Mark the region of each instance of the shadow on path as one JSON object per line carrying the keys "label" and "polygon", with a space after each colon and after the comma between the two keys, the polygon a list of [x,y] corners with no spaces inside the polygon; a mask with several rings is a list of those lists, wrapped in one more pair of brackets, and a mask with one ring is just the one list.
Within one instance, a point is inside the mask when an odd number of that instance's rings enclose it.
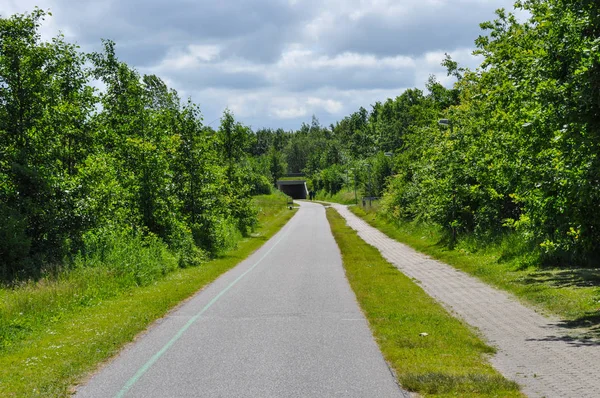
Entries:
{"label": "shadow on path", "polygon": [[[541,270],[533,272],[522,281],[526,284],[542,284],[560,288],[566,287],[587,288],[599,287],[599,299],[600,297],[600,268],[573,268],[569,269]],[[596,311],[590,312],[581,317],[571,320],[565,320],[554,325],[562,329],[566,329],[567,336],[550,336],[544,340],[551,341],[565,341],[572,345],[579,346],[600,345],[600,302],[599,307]]]}
{"label": "shadow on path", "polygon": [[524,281],[525,283],[532,284],[537,284],[541,283],[557,287],[600,287],[600,268],[572,268],[570,269],[542,270],[531,273]]}

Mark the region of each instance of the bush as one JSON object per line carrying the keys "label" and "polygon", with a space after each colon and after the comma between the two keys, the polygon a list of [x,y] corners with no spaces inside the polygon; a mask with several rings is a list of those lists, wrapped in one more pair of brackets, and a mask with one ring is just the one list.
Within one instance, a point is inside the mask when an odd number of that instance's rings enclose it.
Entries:
{"label": "bush", "polygon": [[192,232],[184,222],[173,222],[169,236],[169,247],[175,252],[178,257],[178,264],[180,268],[185,268],[200,265],[207,257],[207,253],[205,252],[195,244]]}
{"label": "bush", "polygon": [[272,184],[266,176],[258,174],[252,174],[247,182],[250,188],[250,195],[267,195],[272,193]]}
{"label": "bush", "polygon": [[178,258],[170,252],[167,245],[159,238],[152,234],[146,235],[125,228],[119,229],[103,228],[88,232],[84,236],[84,250],[75,259],[75,265],[79,267],[104,267],[117,274],[124,285],[146,285],[164,275],[176,269],[179,264]]}
{"label": "bush", "polygon": [[194,235],[198,244],[212,255],[216,255],[236,246],[237,242],[242,236],[235,219],[217,214],[204,214],[202,217],[202,222],[194,228]]}

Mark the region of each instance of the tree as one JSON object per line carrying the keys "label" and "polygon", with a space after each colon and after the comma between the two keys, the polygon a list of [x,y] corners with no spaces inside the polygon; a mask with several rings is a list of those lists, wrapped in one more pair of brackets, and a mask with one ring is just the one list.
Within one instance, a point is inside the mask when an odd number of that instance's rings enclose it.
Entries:
{"label": "tree", "polygon": [[83,57],[78,54],[75,46],[65,43],[61,35],[48,44],[41,41],[38,29],[46,14],[43,10],[37,9],[30,14],[18,14],[6,19],[0,17],[0,145],[3,149],[0,155],[0,211],[2,228],[17,229],[3,233],[24,237],[17,247],[2,245],[1,251],[6,253],[0,257],[10,259],[10,264],[0,260],[3,276],[8,278],[28,267],[27,257],[36,256],[38,263],[62,258],[77,238],[85,223],[78,213],[75,204],[79,200],[75,178],[78,166],[86,156],[90,141],[90,134],[87,118],[93,106],[93,96],[83,71]]}
{"label": "tree", "polygon": [[284,160],[283,155],[272,147],[269,152],[268,158],[269,160],[269,170],[271,175],[271,179],[273,186],[276,186],[277,180],[284,175],[287,166]]}

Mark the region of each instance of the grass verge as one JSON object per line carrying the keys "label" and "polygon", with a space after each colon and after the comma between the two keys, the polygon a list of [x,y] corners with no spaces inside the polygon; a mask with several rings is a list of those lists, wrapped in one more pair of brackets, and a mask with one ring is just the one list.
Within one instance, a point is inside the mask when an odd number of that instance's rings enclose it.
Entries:
{"label": "grass verge", "polygon": [[514,397],[522,396],[516,383],[506,380],[488,363],[486,354],[493,353],[493,349],[482,342],[470,328],[452,316],[417,285],[382,258],[378,250],[364,242],[355,232],[345,224],[345,220],[333,209],[329,208],[327,214],[333,234],[340,249],[347,277],[368,320],[374,335],[385,358],[395,372],[400,383],[404,388],[430,397],[446,397],[450,396],[473,397],[481,396]]}
{"label": "grass verge", "polygon": [[[260,227],[254,235],[239,242],[236,249],[216,259],[195,267],[175,271],[147,286],[122,289],[106,269],[83,268],[67,274],[56,280],[47,280],[27,284],[18,288],[0,290],[0,320],[3,324],[0,328],[10,326],[10,343],[0,346],[0,397],[27,397],[40,396],[65,397],[70,396],[70,388],[103,362],[118,352],[122,346],[180,302],[211,282],[224,272],[230,269],[257,249],[281,228],[295,212],[286,209],[286,200],[281,194],[256,197],[255,202],[259,210]],[[21,312],[13,311],[17,306]]]}
{"label": "grass verge", "polygon": [[279,180],[277,181],[306,181],[306,177],[281,177],[277,179]]}
{"label": "grass verge", "polygon": [[318,191],[316,194],[316,199],[328,202],[333,202],[343,204],[355,204],[355,196],[354,191],[344,189],[333,195],[328,194],[323,191]]}
{"label": "grass verge", "polygon": [[393,239],[408,245],[419,251],[479,278],[486,283],[511,293],[537,308],[541,312],[553,314],[564,320],[560,325],[575,339],[600,340],[600,268],[562,268],[540,267],[529,251],[517,251],[520,243],[514,241],[517,237],[507,237],[502,241],[482,247],[464,239],[452,250],[442,243],[443,237],[442,231],[434,226],[414,223],[392,223],[377,215],[377,208],[365,209],[358,207],[350,207],[351,211]]}

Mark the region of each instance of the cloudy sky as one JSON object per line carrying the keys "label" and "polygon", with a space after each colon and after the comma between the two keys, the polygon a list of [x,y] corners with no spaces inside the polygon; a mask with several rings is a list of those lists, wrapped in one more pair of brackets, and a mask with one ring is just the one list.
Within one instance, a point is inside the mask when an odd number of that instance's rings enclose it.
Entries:
{"label": "cloudy sky", "polygon": [[5,17],[14,13],[31,11],[36,5],[53,13],[43,26],[43,37],[50,37],[61,31],[69,41],[78,43],[84,51],[99,51],[101,37],[116,41],[118,56],[142,73],[159,75],[184,98],[190,96],[201,105],[206,124],[218,125],[218,118],[225,107],[229,107],[242,122],[255,128],[266,127],[296,129],[303,121],[309,122],[314,113],[325,126],[334,122],[363,106],[369,109],[370,104],[401,94],[404,89],[412,87],[422,88],[428,76],[434,74],[446,84],[450,83],[440,65],[446,51],[463,65],[474,67],[479,63],[471,55],[475,38],[480,34],[479,23],[493,18],[496,8],[512,9],[512,0],[171,0],[0,0],[0,15]]}

